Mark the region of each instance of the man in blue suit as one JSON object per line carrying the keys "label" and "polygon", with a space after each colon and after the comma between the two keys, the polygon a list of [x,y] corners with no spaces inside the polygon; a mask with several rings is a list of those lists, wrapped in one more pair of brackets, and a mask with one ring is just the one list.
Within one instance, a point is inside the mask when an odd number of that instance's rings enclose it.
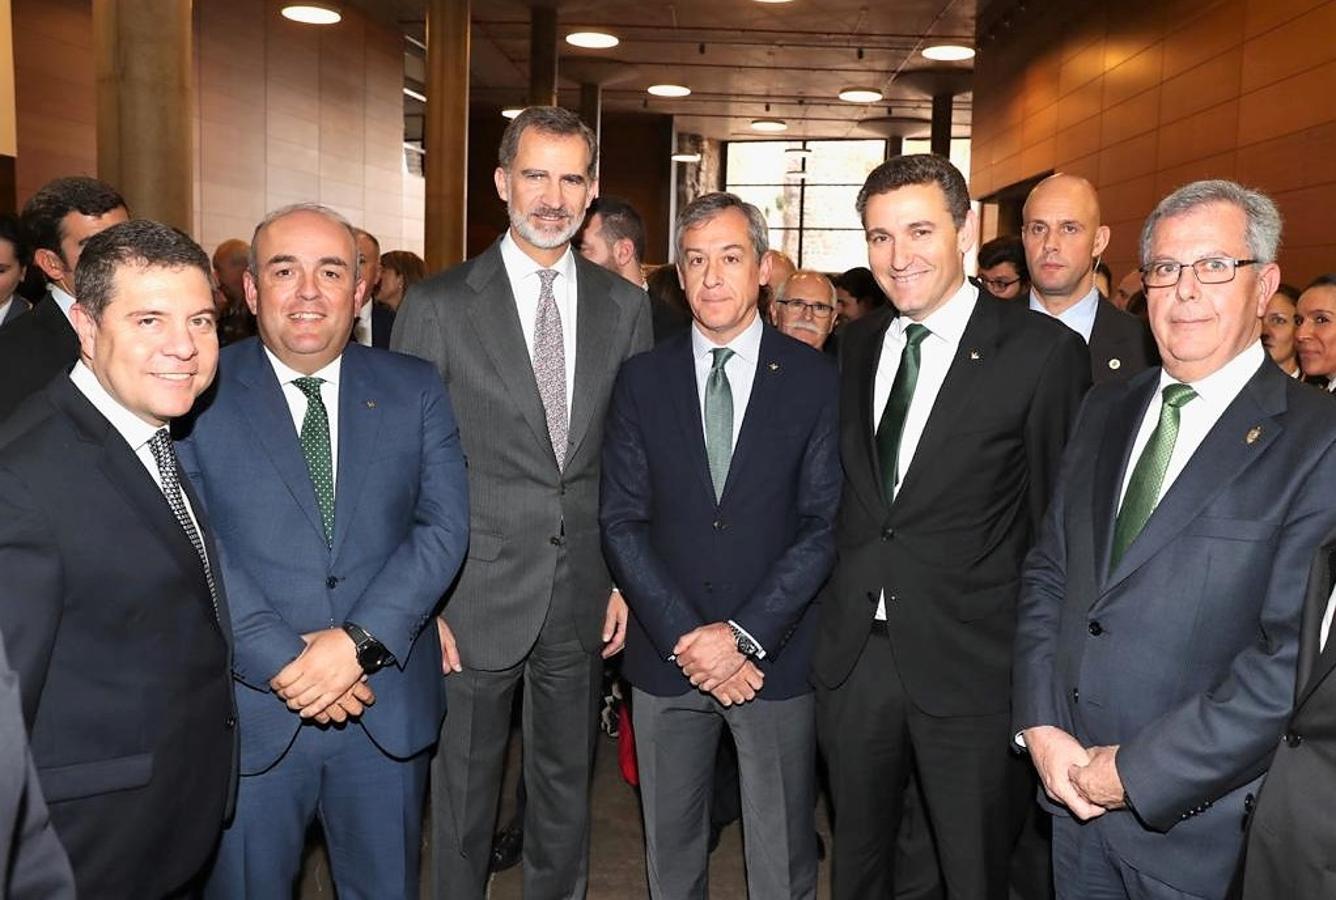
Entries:
{"label": "man in blue suit", "polygon": [[318,814],[328,843],[334,884],[343,898],[418,897],[420,827],[429,756],[444,713],[442,658],[432,612],[459,568],[467,541],[466,477],[452,408],[434,369],[421,361],[349,343],[353,316],[363,291],[353,233],[344,219],[322,206],[302,205],[273,212],[256,229],[245,289],[260,335],[226,348],[217,389],[182,443],[184,465],[199,489],[218,535],[236,637],[234,672],[241,733],[241,781],[235,820],[225,832],[206,894],[218,898],[288,898],[298,873],[306,829]]}
{"label": "man in blue suit", "polygon": [[1225,895],[1235,871],[1258,784],[1280,742],[1295,694],[1300,615],[1313,551],[1336,523],[1336,412],[1326,397],[1292,380],[1270,361],[1259,343],[1260,316],[1278,282],[1279,215],[1269,198],[1226,180],[1186,184],[1159,203],[1142,230],[1141,257],[1151,325],[1164,364],[1125,382],[1099,385],[1089,394],[1067,451],[1048,515],[1023,573],[1014,668],[1013,722],[1041,777],[1053,823],[1053,866],[1059,898],[1219,898]]}
{"label": "man in blue suit", "polygon": [[768,272],[766,226],[760,211],[731,194],[715,193],[696,199],[682,211],[676,227],[677,266],[695,322],[690,330],[625,363],[619,375],[605,432],[600,516],[606,555],[631,610],[623,671],[634,686],[633,710],[645,824],[650,892],[653,898],[705,897],[710,786],[721,729],[729,728],[738,749],[749,892],[758,898],[815,897],[817,868],[813,818],[815,757],[814,704],[808,680],[815,618],[810,604],[834,562],[833,524],[840,488],[837,423],[837,374],[830,358],[764,325],[756,309],[760,283]]}

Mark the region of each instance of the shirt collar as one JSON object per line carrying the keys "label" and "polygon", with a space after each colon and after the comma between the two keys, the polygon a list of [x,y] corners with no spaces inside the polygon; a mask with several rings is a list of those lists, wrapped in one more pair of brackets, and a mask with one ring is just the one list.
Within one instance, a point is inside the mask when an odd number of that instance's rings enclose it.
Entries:
{"label": "shirt collar", "polygon": [[164,426],[156,426],[145,421],[124,406],[106,390],[89,367],[81,360],[74,365],[69,376],[73,383],[126,441],[136,453]]}
{"label": "shirt collar", "polygon": [[[1237,396],[1261,365],[1266,356],[1259,340],[1254,342],[1216,371],[1190,384],[1198,396],[1209,406],[1218,411],[1223,411]],[[1179,382],[1166,371],[1161,370],[1160,389]]]}
{"label": "shirt collar", "polygon": [[48,288],[52,298],[65,316],[72,324],[71,309],[76,300],[73,296],[54,283],[49,283]]}
{"label": "shirt collar", "polygon": [[[288,366],[280,360],[265,346],[264,351],[281,385],[286,385],[293,382],[297,379],[306,376]],[[337,386],[340,378],[342,353],[331,362],[321,369],[313,373],[313,377]]]}
{"label": "shirt collar", "polygon": [[704,335],[696,322],[692,322],[691,333],[693,356],[697,361],[722,346],[732,349],[736,355],[749,365],[755,365],[758,360],[763,328],[760,313],[758,309],[752,321],[740,334],[724,345],[717,344]]}
{"label": "shirt collar", "polygon": [[1034,311],[1049,315],[1062,321],[1075,320],[1093,316],[1097,310],[1099,295],[1098,288],[1092,285],[1088,293],[1061,313],[1055,316],[1049,312],[1032,288],[1029,298],[1029,308]]}
{"label": "shirt collar", "polygon": [[574,255],[569,244],[559,259],[551,266],[544,266],[535,261],[522,250],[515,241],[511,233],[508,229],[501,241],[500,248],[506,271],[512,280],[517,282],[534,275],[539,271],[548,268],[555,270],[568,282],[573,279],[575,266]]}
{"label": "shirt collar", "polygon": [[[959,343],[977,302],[979,293],[977,287],[968,279],[964,279],[961,286],[948,300],[927,316],[919,323],[928,329],[931,334],[953,344]],[[913,323],[909,316],[899,315],[893,321],[891,327],[897,337],[902,336],[908,325]]]}

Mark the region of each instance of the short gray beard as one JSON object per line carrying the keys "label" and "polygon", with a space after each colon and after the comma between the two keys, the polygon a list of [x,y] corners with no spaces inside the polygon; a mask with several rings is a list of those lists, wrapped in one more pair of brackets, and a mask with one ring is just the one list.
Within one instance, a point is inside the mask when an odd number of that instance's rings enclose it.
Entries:
{"label": "short gray beard", "polygon": [[556,249],[568,243],[579,229],[583,221],[575,216],[570,216],[570,221],[566,228],[553,234],[543,233],[533,228],[529,222],[525,213],[508,204],[508,215],[511,226],[528,243],[541,249]]}

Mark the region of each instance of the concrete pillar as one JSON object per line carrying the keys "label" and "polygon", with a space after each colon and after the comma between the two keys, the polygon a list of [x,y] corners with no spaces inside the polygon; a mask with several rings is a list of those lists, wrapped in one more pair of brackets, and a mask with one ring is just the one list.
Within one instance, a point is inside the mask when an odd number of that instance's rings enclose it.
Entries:
{"label": "concrete pillar", "polygon": [[556,7],[545,2],[535,2],[531,8],[530,58],[530,82],[529,105],[557,106],[558,39]]}
{"label": "concrete pillar", "polygon": [[949,158],[952,127],[952,113],[953,93],[937,93],[932,96],[932,109],[930,147],[932,153]]}
{"label": "concrete pillar", "polygon": [[469,69],[470,61],[470,0],[426,0],[426,115],[424,131],[425,161],[425,255],[428,271],[436,271],[464,261],[466,249]]}
{"label": "concrete pillar", "polygon": [[92,4],[97,93],[97,175],[118,189],[136,216],[161,221],[188,232],[193,231],[193,98],[192,0],[99,0]]}
{"label": "concrete pillar", "polygon": [[887,138],[885,144],[885,159],[888,160],[903,154],[903,147],[904,137],[898,135]]}
{"label": "concrete pillar", "polygon": [[602,89],[600,85],[595,83],[582,83],[580,87],[580,116],[583,120],[594,132],[597,138],[601,144],[601,95]]}

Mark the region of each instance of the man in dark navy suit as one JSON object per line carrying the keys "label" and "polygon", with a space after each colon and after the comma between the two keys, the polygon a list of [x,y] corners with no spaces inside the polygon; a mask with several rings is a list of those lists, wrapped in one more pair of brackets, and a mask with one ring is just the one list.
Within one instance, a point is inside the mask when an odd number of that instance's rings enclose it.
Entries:
{"label": "man in dark navy suit", "polygon": [[625,363],[614,391],[603,454],[601,520],[606,554],[631,609],[624,672],[632,682],[651,897],[705,897],[710,785],[720,731],[727,726],[738,749],[749,891],[760,898],[815,897],[817,868],[813,822],[815,746],[814,704],[808,683],[814,620],[811,602],[834,562],[832,529],[839,496],[836,369],[829,358],[763,324],[755,306],[765,274],[766,227],[760,211],[729,193],[701,196],[683,210],[676,228],[678,268],[695,323],[689,331]]}

